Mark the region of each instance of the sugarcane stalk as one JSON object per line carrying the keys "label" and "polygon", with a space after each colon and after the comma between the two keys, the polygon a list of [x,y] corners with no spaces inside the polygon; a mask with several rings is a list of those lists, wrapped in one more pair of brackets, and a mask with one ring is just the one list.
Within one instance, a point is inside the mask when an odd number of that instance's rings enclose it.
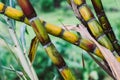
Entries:
{"label": "sugarcane stalk", "polygon": [[[101,55],[101,51],[97,48],[93,42],[87,39],[82,38],[77,36],[71,32],[64,30],[62,28],[52,24],[46,22],[40,19],[41,22],[46,29],[48,33],[54,36],[59,37],[77,46],[78,46],[88,52],[96,53],[94,54],[96,55],[102,59],[103,59],[105,58]],[[7,7],[6,5],[6,9],[5,11],[3,8],[5,5],[2,3],[0,3],[0,12],[4,13],[5,16],[6,14],[6,16],[16,20],[19,21],[26,23],[28,25],[30,25],[29,21],[24,15],[22,11],[15,9],[11,7]],[[31,53],[28,55],[33,55]],[[33,60],[32,58],[31,61]],[[118,60],[120,61],[119,58]]]}
{"label": "sugarcane stalk", "polygon": [[113,47],[112,44],[109,39],[104,32],[102,28],[98,22],[95,18],[92,12],[87,5],[85,1],[86,0],[73,0],[75,5],[76,5],[80,15],[82,16],[79,18],[83,18],[80,20],[85,19],[83,20],[87,23],[88,27],[86,26],[91,32],[93,37],[102,45],[108,49],[115,53],[115,54],[113,55],[118,56],[116,53],[116,52]]}
{"label": "sugarcane stalk", "polygon": [[[39,41],[42,45],[51,59],[52,61],[57,67],[61,74],[65,80],[75,80],[75,77],[74,77],[69,69],[66,64],[64,60],[55,47],[52,43],[48,35],[46,30],[42,24],[37,16],[37,15],[34,9],[29,1],[30,0],[17,0],[19,4],[22,9],[23,12],[28,19],[30,23],[30,25],[31,25],[33,29],[36,34],[36,36],[39,40]],[[64,68],[65,67],[67,68]]]}
{"label": "sugarcane stalk", "polygon": [[[93,42],[89,40],[81,38],[82,37],[79,38],[78,36],[71,32],[65,30],[60,27],[57,26],[46,22],[42,20],[40,20],[43,25],[43,27],[44,25],[48,33],[57,37],[59,37],[71,43],[80,47],[88,52],[90,52],[94,53],[103,59],[103,57],[100,52],[98,48],[94,47],[96,48],[94,49],[95,48],[90,46],[95,46]],[[22,11],[15,9],[11,7],[7,7],[6,5],[6,10],[3,9],[5,5],[2,3],[0,3],[0,12],[4,13],[5,16],[6,14],[6,16],[16,20],[19,21],[23,22],[29,25],[30,25],[29,21],[28,20],[24,15]]]}
{"label": "sugarcane stalk", "polygon": [[104,31],[104,32],[109,38],[113,46],[120,56],[120,45],[119,45],[114,33],[111,26],[105,13],[104,10],[101,0],[91,0],[92,3],[94,8],[99,21]]}
{"label": "sugarcane stalk", "polygon": [[[64,68],[63,73],[64,71],[67,72],[65,71],[69,72],[69,70],[65,69]],[[65,68],[66,68],[66,67],[65,66]]]}

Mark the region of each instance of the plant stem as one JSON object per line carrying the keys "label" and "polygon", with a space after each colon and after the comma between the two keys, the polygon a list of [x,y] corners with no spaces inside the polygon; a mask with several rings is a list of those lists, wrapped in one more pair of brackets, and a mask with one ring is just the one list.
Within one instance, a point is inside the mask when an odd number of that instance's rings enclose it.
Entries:
{"label": "plant stem", "polygon": [[[94,16],[92,12],[87,5],[85,1],[86,0],[73,0],[74,3],[78,10],[80,15],[82,16],[78,18],[82,18],[81,21],[82,19],[86,22],[84,23],[87,23],[88,26],[86,26],[90,31],[91,32],[93,37],[102,45],[108,49],[109,49],[113,52],[116,53],[112,45],[112,44],[109,39],[104,32],[102,28],[97,21]],[[116,56],[115,53],[114,55]]]}
{"label": "plant stem", "polygon": [[[23,12],[25,15],[29,20],[30,24],[31,25],[33,29],[36,34],[36,36],[39,40],[39,41],[42,45],[51,59],[52,61],[56,66],[59,70],[61,74],[65,80],[75,80],[75,78],[71,73],[71,72],[67,66],[64,60],[55,47],[50,40],[50,39],[48,35],[46,30],[40,21],[38,17],[37,19],[37,15],[34,9],[29,1],[30,0],[17,0],[19,4],[23,11]],[[67,68],[64,68],[65,67]]]}
{"label": "plant stem", "polygon": [[[71,32],[64,30],[61,28],[57,26],[44,21],[40,19],[41,22],[46,29],[48,33],[54,36],[59,37],[77,46],[78,46],[88,52],[96,53],[94,54],[98,56],[102,59],[104,59],[104,58],[101,54],[101,52],[95,45],[91,40],[82,38],[80,36],[80,38]],[[28,20],[24,15],[22,12],[22,11],[9,7],[7,7],[6,10],[6,12],[4,12],[5,15],[9,17],[18,21],[20,21],[26,23],[27,25],[31,25],[30,24]],[[2,3],[0,3],[0,12],[2,12],[4,4]],[[95,50],[94,47],[90,47],[93,46],[95,46]]]}
{"label": "plant stem", "polygon": [[101,0],[91,0],[92,3],[95,10],[95,11],[100,23],[101,24],[103,29],[105,33],[109,38],[111,42],[118,54],[119,56],[120,54],[120,45],[119,45],[114,33],[110,24],[104,11],[103,6]]}
{"label": "plant stem", "polygon": [[[71,43],[80,47],[88,52],[90,52],[94,53],[98,56],[103,59],[103,55],[102,57],[101,53],[97,47],[96,46],[94,50],[94,46],[95,46],[94,43],[92,41],[85,39],[82,38],[77,36],[71,32],[63,30],[63,29],[57,26],[46,22],[42,20],[40,20],[43,25],[46,29],[48,33],[57,37],[59,37]],[[24,15],[22,12],[22,11],[17,10],[13,8],[9,7],[6,6],[6,9],[4,13],[5,15],[11,18],[25,23],[29,25],[30,25],[29,21]],[[0,12],[4,12],[2,11],[3,9],[4,4],[2,3],[0,3]],[[91,47],[92,45],[93,47]]]}

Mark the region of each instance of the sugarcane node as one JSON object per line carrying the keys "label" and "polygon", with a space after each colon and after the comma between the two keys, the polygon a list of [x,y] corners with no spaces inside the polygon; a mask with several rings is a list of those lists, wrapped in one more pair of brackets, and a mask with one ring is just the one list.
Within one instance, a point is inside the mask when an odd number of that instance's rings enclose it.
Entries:
{"label": "sugarcane node", "polygon": [[105,30],[104,31],[105,34],[109,34],[111,31],[107,29]]}
{"label": "sugarcane node", "polygon": [[89,52],[94,52],[97,47],[95,44],[93,44],[88,47],[90,48]]}
{"label": "sugarcane node", "polygon": [[93,18],[92,18],[85,22],[89,23],[88,24],[93,21],[96,20],[94,16]]}
{"label": "sugarcane node", "polygon": [[45,20],[44,22],[43,20],[42,25],[45,26],[46,24]]}
{"label": "sugarcane node", "polygon": [[81,38],[79,36],[78,40],[74,43],[76,46],[79,46],[81,42]]}
{"label": "sugarcane node", "polygon": [[[64,60],[62,58],[62,60],[59,64],[55,64],[59,70],[60,69],[61,69],[66,66],[66,64]],[[61,57],[60,56],[60,58],[61,58]]]}
{"label": "sugarcane node", "polygon": [[30,24],[31,23],[37,19],[39,18],[36,16],[34,17],[33,17],[30,19],[29,20]]}
{"label": "sugarcane node", "polygon": [[63,29],[61,29],[61,31],[59,35],[57,36],[59,37],[63,37],[65,30]]}
{"label": "sugarcane node", "polygon": [[103,33],[97,37],[96,40],[99,41],[101,37],[102,38],[103,36],[107,36]]}
{"label": "sugarcane node", "polygon": [[78,10],[84,6],[88,5],[85,3],[80,4],[82,5],[77,5],[77,8]]}
{"label": "sugarcane node", "polygon": [[20,17],[20,21],[24,22],[24,21],[26,17],[25,15],[24,15]]}
{"label": "sugarcane node", "polygon": [[95,52],[98,47],[96,46],[93,50],[94,51],[90,51],[93,53],[97,53]]}
{"label": "sugarcane node", "polygon": [[7,6],[5,4],[2,9],[2,11],[0,11],[1,14],[4,14],[6,10]]}
{"label": "sugarcane node", "polygon": [[66,65],[64,66],[63,66],[57,70],[61,71],[60,72],[69,67]]}
{"label": "sugarcane node", "polygon": [[[91,36],[95,38],[90,29],[88,26],[87,22],[82,18],[76,16],[76,18],[82,22],[82,23],[87,29],[91,35]],[[81,15],[81,17],[82,17],[82,16]]]}
{"label": "sugarcane node", "polygon": [[100,18],[103,16],[105,16],[105,13],[103,12],[101,12],[97,14],[97,17]]}
{"label": "sugarcane node", "polygon": [[34,9],[29,1],[30,0],[18,0],[18,2],[20,6],[21,7],[23,12],[24,12],[24,14],[28,19],[32,19],[32,18],[37,16],[37,15]]}
{"label": "sugarcane node", "polygon": [[109,30],[109,32],[113,32],[111,27]]}
{"label": "sugarcane node", "polygon": [[41,40],[39,39],[42,45],[42,46],[46,48],[48,46],[52,44],[52,42],[51,42],[49,37],[48,40],[44,40],[41,36],[42,39]]}
{"label": "sugarcane node", "polygon": [[[89,27],[88,26],[85,20],[84,19],[77,16],[75,17],[79,20],[80,20],[85,27]],[[81,15],[81,17],[82,17],[82,16]],[[79,26],[78,25],[78,27],[79,27]]]}
{"label": "sugarcane node", "polygon": [[[49,43],[50,42],[51,42],[50,39],[48,35],[46,35],[46,38],[39,33],[40,32],[39,29],[37,27],[39,27],[35,24],[35,20],[39,20],[37,17],[30,19],[29,22],[32,22],[30,23],[33,26],[33,28],[36,33],[37,36],[39,40],[43,46]],[[43,25],[41,24],[41,25]],[[42,26],[43,27],[43,26]],[[44,28],[43,28],[44,29]],[[45,33],[46,33],[46,32]]]}
{"label": "sugarcane node", "polygon": [[82,17],[81,19],[81,23],[82,22],[84,26],[85,24],[85,27],[89,27],[88,26],[86,22]]}
{"label": "sugarcane node", "polygon": [[45,44],[42,44],[44,48],[46,48],[52,44],[52,42],[50,41]]}
{"label": "sugarcane node", "polygon": [[56,65],[58,69],[60,69],[64,66],[66,66],[66,63],[63,61],[58,64],[54,64]]}

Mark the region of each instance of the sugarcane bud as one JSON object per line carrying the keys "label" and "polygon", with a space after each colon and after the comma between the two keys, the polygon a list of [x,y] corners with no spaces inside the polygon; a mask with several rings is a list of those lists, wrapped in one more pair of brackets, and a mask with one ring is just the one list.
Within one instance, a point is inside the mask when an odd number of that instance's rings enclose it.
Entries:
{"label": "sugarcane bud", "polygon": [[28,19],[30,19],[37,16],[34,9],[29,1],[30,0],[18,0],[18,2],[23,11],[23,12]]}

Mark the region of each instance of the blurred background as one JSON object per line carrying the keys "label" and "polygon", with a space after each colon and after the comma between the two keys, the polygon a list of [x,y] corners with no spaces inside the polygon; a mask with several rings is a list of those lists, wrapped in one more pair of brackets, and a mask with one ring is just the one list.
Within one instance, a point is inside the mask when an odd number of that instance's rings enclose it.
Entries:
{"label": "blurred background", "polygon": [[[79,80],[112,80],[95,62],[85,51],[63,40],[59,38],[49,35],[52,41],[58,50],[64,58],[66,62],[77,78]],[[30,0],[36,11],[39,17],[44,20],[50,23],[60,26],[67,25],[72,25],[81,23],[76,19],[76,18],[73,12],[70,7],[67,3],[66,0]],[[40,44],[37,50],[37,54],[35,59],[33,65],[38,76],[40,80],[63,80],[59,74],[59,73],[56,68],[52,63],[51,61]],[[106,14],[111,24],[116,36],[118,40],[119,42],[120,40],[120,6],[119,4],[120,0],[102,0]],[[7,50],[4,46],[0,45],[0,66],[4,66],[9,67],[11,64],[16,70],[20,71],[21,69],[21,68],[18,64],[13,54],[11,54],[9,50]],[[0,68],[0,80],[19,80],[17,75],[13,72],[5,69]],[[30,43],[32,39],[35,35],[31,27],[27,27],[27,29],[28,33],[25,34],[26,42],[26,49],[29,50]],[[20,22],[16,22],[16,30],[18,38],[20,38],[20,27],[24,25],[24,24]],[[86,0],[87,3],[90,8],[93,12],[94,14],[94,10],[90,0]],[[82,55],[82,53],[84,57],[85,67],[83,67]],[[16,8],[19,9],[21,9],[20,8],[16,2]],[[0,36],[4,36],[1,32]],[[4,2],[6,0],[0,0]],[[2,16],[0,13],[0,16],[4,17],[6,16]],[[6,34],[7,34],[7,32],[3,32]],[[2,26],[1,23],[0,26]]]}

